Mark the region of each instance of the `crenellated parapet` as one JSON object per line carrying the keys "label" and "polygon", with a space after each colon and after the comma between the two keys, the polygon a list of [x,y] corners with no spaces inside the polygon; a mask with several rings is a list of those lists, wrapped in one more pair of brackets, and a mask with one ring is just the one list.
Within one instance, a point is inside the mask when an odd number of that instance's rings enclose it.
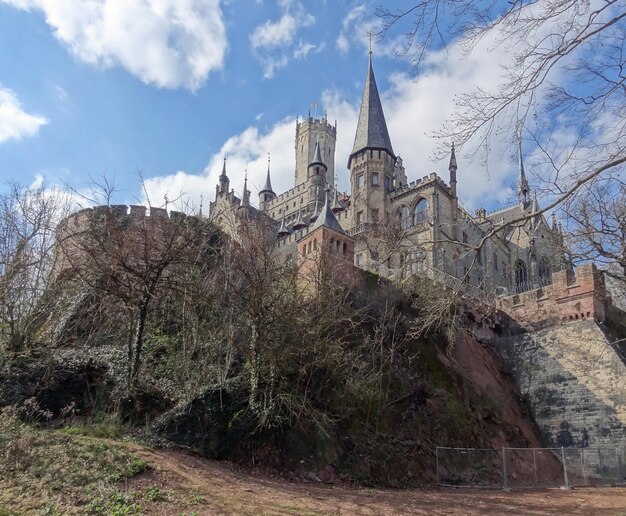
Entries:
{"label": "crenellated parapet", "polygon": [[87,239],[92,238],[99,228],[106,230],[106,240],[113,246],[127,245],[131,247],[141,240],[137,235],[142,235],[144,240],[149,237],[156,243],[165,241],[166,228],[181,225],[188,225],[199,221],[199,217],[172,210],[168,212],[165,208],[136,205],[115,204],[82,209],[70,215],[60,222],[57,232],[57,241],[55,255],[55,261],[52,272],[53,279],[80,265],[81,259],[85,252]]}
{"label": "crenellated parapet", "polygon": [[508,314],[523,327],[532,328],[580,320],[605,321],[610,310],[611,304],[611,299],[605,287],[604,275],[594,264],[586,264],[577,268],[575,273],[566,269],[552,273],[552,284],[537,289],[499,298],[497,307]]}

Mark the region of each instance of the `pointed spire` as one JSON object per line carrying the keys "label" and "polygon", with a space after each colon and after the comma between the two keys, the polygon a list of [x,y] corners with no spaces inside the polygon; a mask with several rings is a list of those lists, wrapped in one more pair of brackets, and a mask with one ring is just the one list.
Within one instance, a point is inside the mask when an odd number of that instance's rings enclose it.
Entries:
{"label": "pointed spire", "polygon": [[517,139],[518,151],[518,198],[522,204],[526,205],[529,200],[529,186],[526,177],[524,169],[522,150],[522,141],[521,126],[518,131]]}
{"label": "pointed spire", "polygon": [[226,173],[226,156],[224,159],[222,170],[218,180],[219,182],[218,193],[227,194],[229,189],[229,179]]}
{"label": "pointed spire", "polygon": [[342,227],[333,213],[329,200],[329,190],[327,187],[325,194],[325,201],[320,213],[310,230],[313,231],[324,226],[347,236],[347,234]]}
{"label": "pointed spire", "polygon": [[268,192],[274,194],[271,183],[270,170],[270,156],[268,152],[268,163],[266,179],[265,185],[261,191],[260,190],[259,194],[266,192]]}
{"label": "pointed spire", "polygon": [[384,150],[395,158],[390,139],[376,82],[373,70],[371,53],[370,51],[367,73],[353,149],[349,159],[348,168],[353,155],[365,149],[371,149]]}
{"label": "pointed spire", "polygon": [[450,156],[449,167],[450,181],[449,181],[451,193],[453,197],[456,197],[457,193],[456,191],[457,179],[456,173],[458,168],[456,159],[454,141],[451,147],[451,152]]}
{"label": "pointed spire", "polygon": [[455,152],[455,147],[453,142],[451,146],[451,151],[449,165],[449,169],[450,171],[454,170],[456,171],[458,169],[456,157]]}
{"label": "pointed spire", "polygon": [[291,232],[288,227],[286,223],[286,216],[285,218],[286,209],[283,213],[281,225],[279,229],[277,234],[279,238],[287,235],[291,234]]}
{"label": "pointed spire", "polygon": [[303,229],[303,228],[307,227],[307,225],[304,221],[302,211],[302,202],[301,202],[298,219],[296,221],[293,225],[292,227],[294,231],[297,230]]}
{"label": "pointed spire", "polygon": [[340,212],[344,209],[341,205],[338,200],[338,195],[337,184],[335,184],[334,195],[333,203],[331,208],[334,214],[336,214]]}
{"label": "pointed spire", "polygon": [[242,202],[242,206],[245,207],[249,207],[250,205],[250,192],[247,187],[247,172],[245,173],[243,191]]}

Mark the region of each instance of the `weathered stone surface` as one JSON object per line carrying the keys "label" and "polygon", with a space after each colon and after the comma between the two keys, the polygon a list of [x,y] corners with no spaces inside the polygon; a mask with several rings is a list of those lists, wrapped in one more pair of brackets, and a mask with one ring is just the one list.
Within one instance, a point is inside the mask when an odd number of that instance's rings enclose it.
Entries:
{"label": "weathered stone surface", "polygon": [[509,370],[515,378],[523,395],[527,397],[543,435],[546,445],[583,447],[592,446],[617,446],[626,447],[626,364],[605,334],[601,326],[592,319],[567,322],[567,323],[498,339],[495,344]]}

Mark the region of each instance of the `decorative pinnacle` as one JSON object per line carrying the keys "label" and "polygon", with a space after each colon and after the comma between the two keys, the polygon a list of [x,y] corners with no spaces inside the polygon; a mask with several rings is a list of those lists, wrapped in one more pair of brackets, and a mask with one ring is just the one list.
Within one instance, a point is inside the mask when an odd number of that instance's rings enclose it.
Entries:
{"label": "decorative pinnacle", "polygon": [[367,31],[367,36],[369,39],[369,47],[368,54],[371,56],[373,54],[372,49],[372,41],[374,34],[373,30],[371,29]]}

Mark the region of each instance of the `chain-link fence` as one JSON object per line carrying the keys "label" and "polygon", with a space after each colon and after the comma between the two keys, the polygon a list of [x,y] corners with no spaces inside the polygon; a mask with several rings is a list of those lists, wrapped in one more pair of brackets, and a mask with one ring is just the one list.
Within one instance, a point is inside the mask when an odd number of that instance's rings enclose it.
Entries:
{"label": "chain-link fence", "polygon": [[513,489],[543,487],[561,487],[607,485],[626,485],[626,450],[621,448],[518,448],[484,449],[436,447],[437,484],[441,486],[475,487]]}

